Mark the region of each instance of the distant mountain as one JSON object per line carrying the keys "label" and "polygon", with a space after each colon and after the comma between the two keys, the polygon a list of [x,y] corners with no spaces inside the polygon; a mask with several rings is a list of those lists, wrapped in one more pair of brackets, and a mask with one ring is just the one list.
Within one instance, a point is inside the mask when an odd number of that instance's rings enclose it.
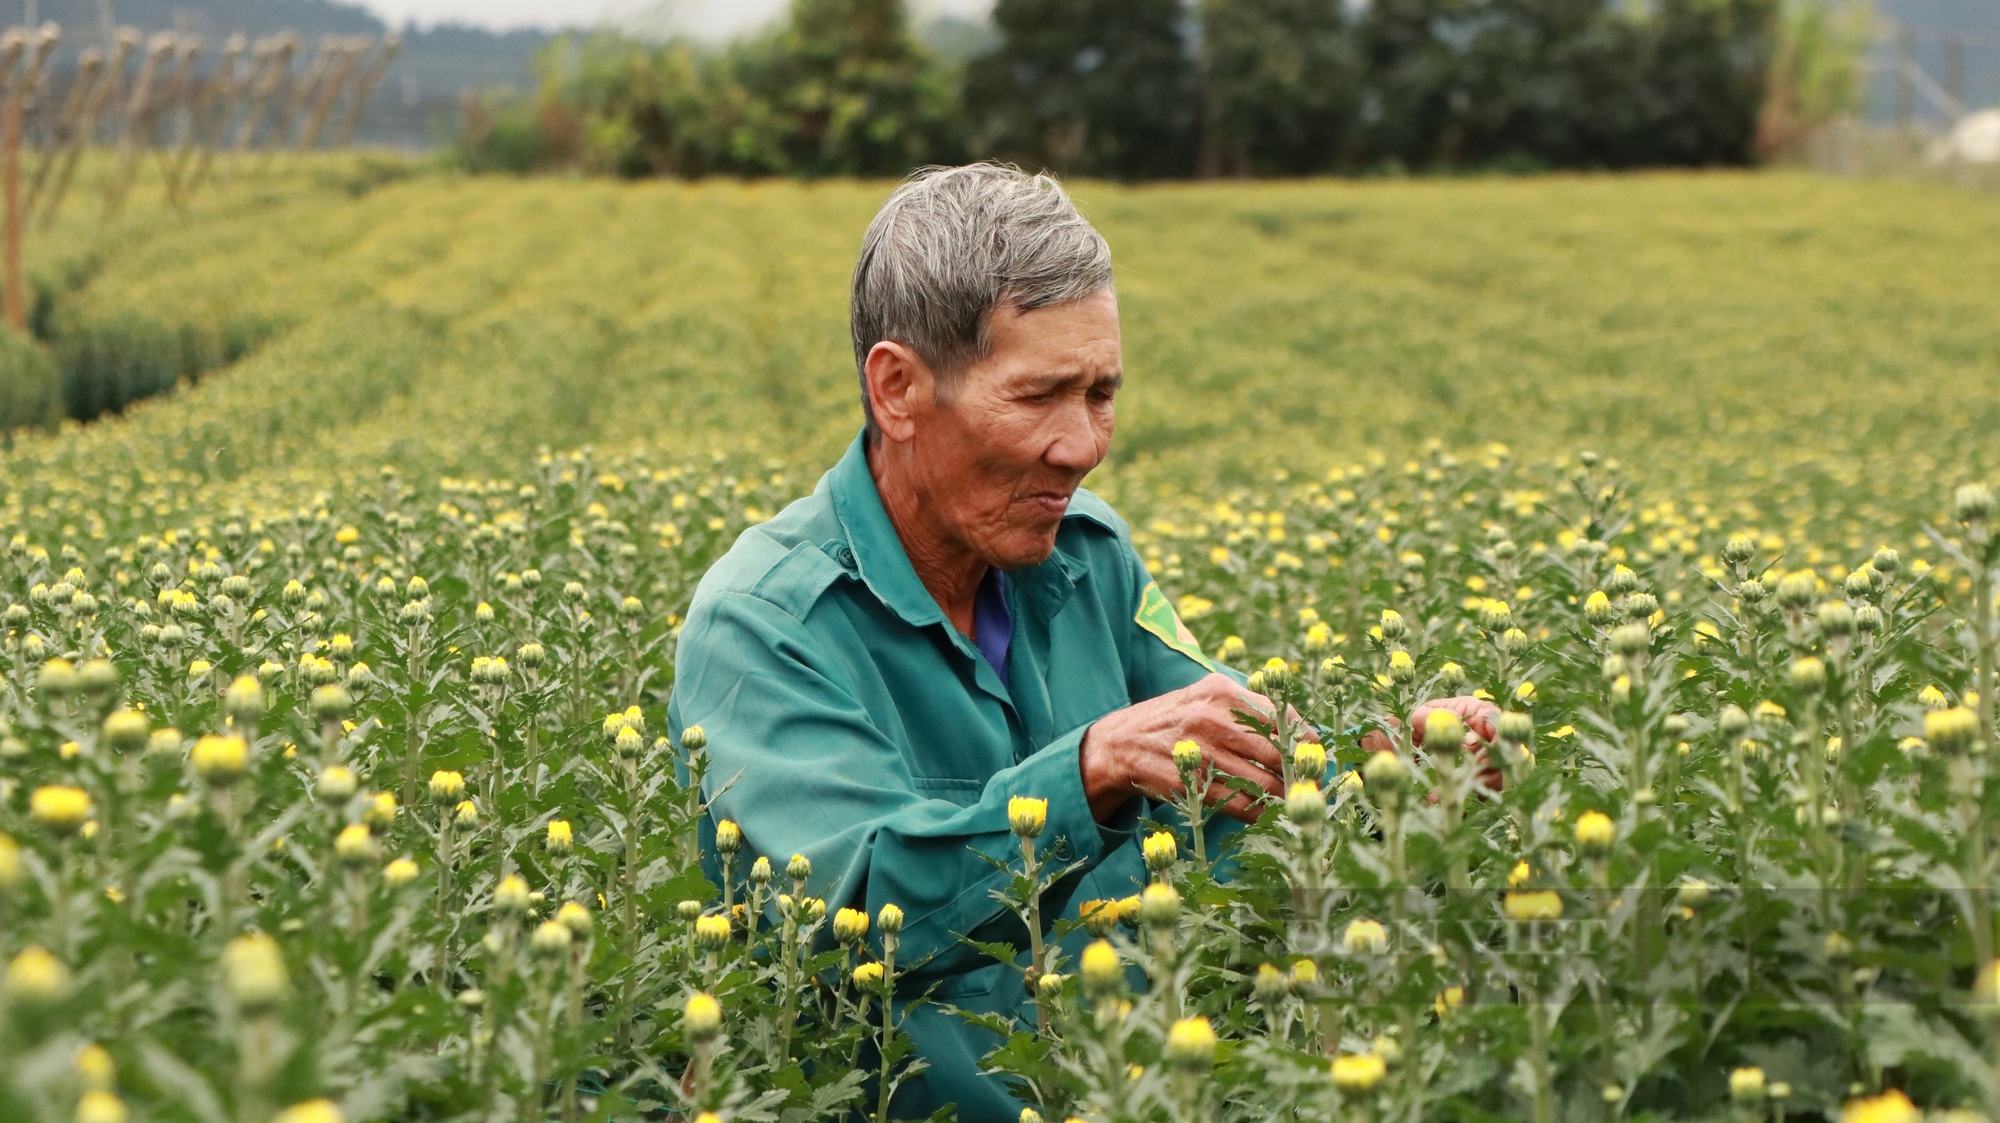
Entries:
{"label": "distant mountain", "polygon": [[[532,82],[530,62],[549,37],[540,31],[493,32],[468,26],[445,24],[426,29],[404,28],[402,51],[389,67],[364,116],[357,139],[364,143],[423,148],[449,138],[456,126],[459,96],[466,88],[527,88]],[[384,36],[391,28],[366,9],[332,0],[115,0],[110,6],[116,24],[144,31],[181,30],[204,38],[204,59],[211,66],[226,37],[239,31],[253,38],[289,30],[299,34],[302,48],[294,70],[303,71],[323,34]],[[56,22],[64,31],[57,69],[73,70],[77,51],[86,46],[102,46],[105,41],[99,0],[39,0],[36,19]],[[21,0],[8,0],[0,10],[16,18],[27,7]]]}

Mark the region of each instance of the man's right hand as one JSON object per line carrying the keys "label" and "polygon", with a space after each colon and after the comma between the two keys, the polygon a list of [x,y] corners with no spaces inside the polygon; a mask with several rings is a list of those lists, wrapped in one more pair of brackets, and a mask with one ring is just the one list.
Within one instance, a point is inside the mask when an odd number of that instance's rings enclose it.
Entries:
{"label": "man's right hand", "polygon": [[[1219,672],[1183,688],[1107,714],[1089,728],[1080,747],[1082,782],[1095,819],[1108,822],[1135,793],[1168,800],[1184,790],[1171,750],[1176,741],[1192,740],[1200,746],[1211,774],[1246,778],[1274,796],[1281,796],[1283,760],[1271,742],[1239,725],[1231,711],[1271,712],[1271,701],[1250,692]],[[1204,801],[1237,820],[1254,821],[1261,812],[1253,800],[1212,779]],[[1318,739],[1308,726],[1304,739]]]}

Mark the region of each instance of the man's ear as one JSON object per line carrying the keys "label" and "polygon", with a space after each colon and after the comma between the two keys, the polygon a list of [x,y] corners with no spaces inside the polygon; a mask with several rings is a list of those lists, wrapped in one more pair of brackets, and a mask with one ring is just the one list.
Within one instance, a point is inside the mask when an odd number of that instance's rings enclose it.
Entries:
{"label": "man's ear", "polygon": [[911,347],[895,341],[882,341],[874,344],[865,361],[864,370],[874,420],[884,439],[898,444],[913,439],[918,418],[933,405],[935,386],[932,372]]}

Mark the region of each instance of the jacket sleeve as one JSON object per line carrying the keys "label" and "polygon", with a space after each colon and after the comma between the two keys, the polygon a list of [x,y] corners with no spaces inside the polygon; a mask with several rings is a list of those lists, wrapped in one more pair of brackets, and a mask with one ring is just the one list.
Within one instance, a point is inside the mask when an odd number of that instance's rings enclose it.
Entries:
{"label": "jacket sleeve", "polygon": [[981,858],[1018,859],[1018,842],[1010,832],[1006,806],[1013,795],[1048,799],[1048,817],[1039,845],[1082,867],[1045,900],[1044,916],[1058,916],[1081,874],[1132,837],[1129,828],[1099,826],[1091,814],[1079,771],[1079,749],[1086,726],[1069,731],[1018,764],[995,773],[968,807],[920,793],[899,750],[845,684],[841,669],[801,621],[776,604],[751,594],[730,592],[711,600],[683,632],[676,703],[683,721],[704,726],[710,748],[706,784],[714,818],[736,820],[749,846],[781,868],[795,852],[813,862],[808,891],[824,897],[830,907],[864,907],[875,918],[884,904],[896,904],[906,916],[897,959],[913,986],[987,963],[982,954],[961,944],[960,935],[1027,942],[1025,931],[992,894],[1008,885],[1008,875]]}

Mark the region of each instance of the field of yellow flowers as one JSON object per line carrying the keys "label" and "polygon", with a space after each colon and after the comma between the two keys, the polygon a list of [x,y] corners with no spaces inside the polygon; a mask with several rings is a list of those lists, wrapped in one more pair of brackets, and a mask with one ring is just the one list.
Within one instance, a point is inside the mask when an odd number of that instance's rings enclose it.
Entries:
{"label": "field of yellow flowers", "polygon": [[[1092,941],[1073,963],[1030,931],[1058,851],[1031,799],[1017,809],[1016,946],[984,945],[1035,981],[1033,1018],[985,1024],[1032,1120],[1199,1120],[1979,1119],[2000,1111],[1995,725],[1995,424],[2000,421],[2000,219],[1988,199],[1934,188],[1774,174],[1078,189],[1118,254],[1129,376],[1114,459],[1092,482],[1132,523],[1134,544],[1208,650],[1335,737],[1321,750],[1277,711],[1261,719],[1288,762],[1288,794],[1211,870],[1192,831],[1159,824],[1145,843],[1151,883],[1049,920]],[[701,832],[705,736],[664,726],[678,616],[708,561],[810,484],[856,427],[843,282],[883,184],[639,184],[405,176],[332,162],[241,176],[183,217],[141,205],[106,230],[78,219],[35,248],[42,323],[59,348],[112,338],[176,338],[190,385],[92,424],[12,437],[0,483],[0,1119],[79,1123],[882,1118],[914,1078],[893,908],[871,917],[829,900],[805,857],[754,853],[730,823]],[[1422,697],[1480,691],[1503,708],[1493,729],[1392,722]]]}

